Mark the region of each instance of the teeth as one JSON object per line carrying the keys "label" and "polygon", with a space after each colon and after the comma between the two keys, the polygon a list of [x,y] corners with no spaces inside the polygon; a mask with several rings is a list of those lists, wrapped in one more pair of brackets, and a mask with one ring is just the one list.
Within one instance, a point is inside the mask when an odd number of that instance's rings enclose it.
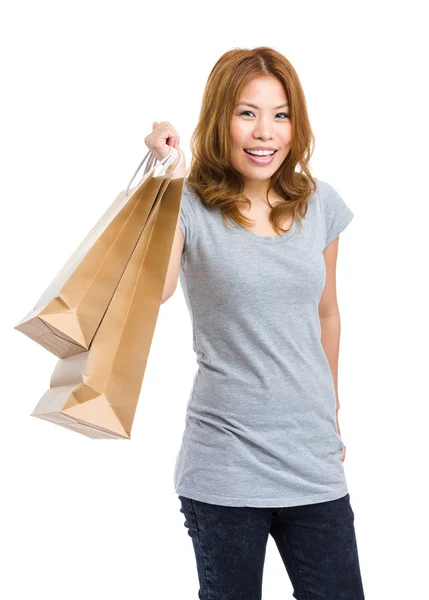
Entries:
{"label": "teeth", "polygon": [[245,150],[250,154],[252,154],[262,156],[270,155],[274,154],[275,151],[271,151],[253,150]]}

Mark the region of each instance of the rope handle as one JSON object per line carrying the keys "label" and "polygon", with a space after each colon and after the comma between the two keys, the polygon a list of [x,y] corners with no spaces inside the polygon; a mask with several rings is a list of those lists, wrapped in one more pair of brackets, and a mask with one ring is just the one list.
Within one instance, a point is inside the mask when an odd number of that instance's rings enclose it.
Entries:
{"label": "rope handle", "polygon": [[[170,145],[170,151],[164,158],[160,160],[158,165],[154,166],[157,159],[149,149],[149,151],[140,163],[130,181],[126,189],[125,195],[128,196],[131,184],[144,163],[146,163],[142,179],[138,183],[135,188],[136,190],[146,178],[148,174],[152,169],[156,169],[161,165],[166,171],[176,158],[178,153],[180,154],[180,159],[172,172],[169,176],[170,177],[174,174],[182,161],[185,161],[184,153],[181,149],[177,149]],[[149,155],[147,163],[146,160]]]}

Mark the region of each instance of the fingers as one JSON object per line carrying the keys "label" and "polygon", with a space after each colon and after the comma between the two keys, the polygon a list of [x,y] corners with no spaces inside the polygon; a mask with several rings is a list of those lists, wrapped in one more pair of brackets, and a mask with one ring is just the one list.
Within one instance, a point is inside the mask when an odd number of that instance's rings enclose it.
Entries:
{"label": "fingers", "polygon": [[158,122],[154,120],[152,125],[153,129],[151,133],[147,135],[144,139],[146,145],[157,158],[164,158],[170,151],[170,147],[179,148],[180,140],[180,136],[170,122],[166,121]]}

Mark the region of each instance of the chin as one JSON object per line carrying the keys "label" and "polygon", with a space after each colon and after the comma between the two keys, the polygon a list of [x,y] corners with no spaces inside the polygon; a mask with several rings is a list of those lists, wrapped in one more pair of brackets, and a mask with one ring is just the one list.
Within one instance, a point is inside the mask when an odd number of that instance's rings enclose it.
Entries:
{"label": "chin", "polygon": [[268,171],[265,173],[256,173],[256,174],[252,172],[245,175],[248,179],[250,179],[264,181],[271,178],[275,171]]}
{"label": "chin", "polygon": [[272,168],[263,170],[257,167],[254,169],[249,169],[248,167],[245,169],[239,169],[242,174],[249,179],[260,180],[267,180],[276,172],[278,168]]}

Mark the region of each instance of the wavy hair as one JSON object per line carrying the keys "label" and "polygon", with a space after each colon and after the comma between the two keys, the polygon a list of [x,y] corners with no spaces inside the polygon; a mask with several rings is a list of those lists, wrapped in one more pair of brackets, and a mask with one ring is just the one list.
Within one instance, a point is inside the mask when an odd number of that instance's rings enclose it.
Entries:
{"label": "wavy hair", "polygon": [[[306,214],[309,199],[317,188],[317,183],[310,173],[309,163],[314,147],[315,138],[310,125],[304,93],[295,69],[285,57],[273,48],[263,46],[252,49],[232,49],[223,54],[215,64],[208,78],[204,91],[198,122],[191,138],[192,157],[186,181],[207,207],[218,207],[226,226],[229,220],[245,227],[251,227],[254,221],[245,217],[239,210],[236,204],[246,202],[251,208],[251,202],[244,193],[244,181],[241,173],[234,169],[229,159],[231,146],[230,126],[234,108],[244,86],[254,78],[274,75],[283,86],[288,100],[292,134],[290,151],[281,165],[271,177],[266,199],[271,207],[270,221],[277,234],[287,232],[281,226],[285,219],[291,216],[302,226],[302,219]],[[268,199],[268,192],[272,189],[284,201],[272,206]],[[301,172],[295,170],[298,164]]]}

